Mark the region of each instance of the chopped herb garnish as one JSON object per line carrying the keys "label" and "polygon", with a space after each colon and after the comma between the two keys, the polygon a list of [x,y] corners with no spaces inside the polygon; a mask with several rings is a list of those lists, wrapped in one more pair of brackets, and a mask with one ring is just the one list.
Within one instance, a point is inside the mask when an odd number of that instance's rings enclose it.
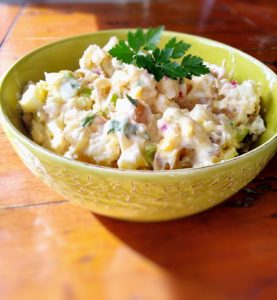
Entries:
{"label": "chopped herb garnish", "polygon": [[153,144],[149,143],[151,144],[146,144],[144,149],[144,153],[143,153],[146,160],[150,165],[153,161],[157,150],[157,148],[156,144]]}
{"label": "chopped herb garnish", "polygon": [[132,124],[128,122],[127,122],[124,124],[123,131],[125,135],[125,136],[129,138],[131,135],[135,135],[137,134],[138,126],[136,124]]}
{"label": "chopped herb garnish", "polygon": [[[199,57],[185,54],[191,45],[181,41],[177,41],[175,37],[169,40],[163,49],[159,49],[157,45],[164,29],[163,25],[156,28],[151,28],[145,31],[139,28],[134,32],[128,32],[127,42],[122,40],[109,51],[112,56],[125,63],[132,64],[145,69],[150,73],[154,75],[155,79],[159,81],[165,76],[169,77],[173,79],[177,79],[185,77],[191,79],[192,76],[199,76],[210,72],[207,66],[204,65],[203,60]],[[181,64],[177,59],[182,59]]]}
{"label": "chopped herb garnish", "polygon": [[169,40],[167,44],[165,45],[165,49],[170,49],[169,52],[170,50],[172,54],[171,57],[175,59],[181,58],[184,54],[191,46],[191,45],[186,43],[182,41],[177,42],[176,38],[174,36],[173,38]]}
{"label": "chopped herb garnish", "polygon": [[148,140],[150,140],[150,137],[148,133],[146,132],[144,132],[143,137],[144,138]]}
{"label": "chopped herb garnish", "polygon": [[138,100],[137,100],[133,98],[127,94],[126,95],[128,99],[133,105],[137,107],[138,104]]}
{"label": "chopped herb garnish", "polygon": [[210,71],[207,66],[203,64],[203,59],[197,56],[193,56],[190,54],[188,55],[183,57],[181,65],[182,65],[183,69],[186,74],[187,75],[183,76],[191,80],[192,76],[201,76],[201,75],[210,73]]}
{"label": "chopped herb garnish", "polygon": [[93,122],[96,116],[96,114],[93,114],[88,116],[83,120],[82,127],[86,127],[91,125]]}
{"label": "chopped herb garnish", "polygon": [[116,106],[117,99],[119,98],[117,94],[112,94],[112,96],[110,100],[111,103],[115,106]]}
{"label": "chopped herb garnish", "polygon": [[125,63],[131,64],[134,59],[134,57],[135,53],[132,50],[126,43],[125,41],[121,40],[120,40],[117,45],[112,48],[109,52],[112,56]]}
{"label": "chopped herb garnish", "polygon": [[109,131],[108,129],[107,134],[118,132],[122,132],[126,135],[125,136],[129,138],[131,136],[129,135],[135,134],[137,133],[138,127],[136,124],[132,124],[127,120],[123,121],[125,122],[120,122],[116,120],[112,120],[111,119]]}
{"label": "chopped herb garnish", "polygon": [[155,49],[157,43],[159,43],[161,35],[164,29],[164,26],[160,26],[155,28],[150,28],[145,32],[140,28],[138,28],[134,33],[129,31],[128,36],[128,43],[130,47],[131,47],[133,51],[137,52],[142,48],[145,50],[151,50]]}
{"label": "chopped herb garnish", "polygon": [[78,81],[73,78],[69,80],[69,82],[70,86],[74,89],[79,89],[81,85],[80,84]]}
{"label": "chopped herb garnish", "polygon": [[121,131],[122,130],[122,126],[120,122],[116,120],[111,120],[110,125],[110,127],[108,131],[107,130],[107,134],[113,133],[117,131]]}

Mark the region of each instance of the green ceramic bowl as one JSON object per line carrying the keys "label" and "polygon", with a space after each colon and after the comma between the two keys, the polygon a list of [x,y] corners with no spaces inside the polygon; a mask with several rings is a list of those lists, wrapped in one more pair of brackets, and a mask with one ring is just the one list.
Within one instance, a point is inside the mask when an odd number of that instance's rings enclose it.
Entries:
{"label": "green ceramic bowl", "polygon": [[226,45],[210,40],[196,36],[172,32],[165,32],[162,38],[161,45],[173,36],[192,44],[192,53],[201,56],[206,61],[220,65],[224,59],[227,69],[234,72],[234,78],[239,81],[251,79],[261,83],[262,89],[262,103],[267,129],[260,139],[255,149],[245,154],[222,163],[206,167],[180,170],[164,171],[126,171],[92,165],[67,159],[51,152],[37,145],[28,138],[21,122],[18,106],[18,97],[24,86],[29,80],[36,81],[43,78],[44,72],[52,72],[64,69],[76,69],[78,65],[78,60],[89,44],[94,43],[103,46],[113,34],[124,39],[128,30],[111,30],[73,37],[53,43],[38,49],[22,58],[11,67],[2,79],[0,94],[0,113],[2,126],[15,150],[29,169],[37,176],[57,192],[74,203],[78,204],[94,212],[104,215],[121,219],[139,221],[159,221],[179,218],[197,213],[216,205],[231,196],[253,179],[264,167],[277,150],[277,84],[276,75],[267,67],[252,57]]}

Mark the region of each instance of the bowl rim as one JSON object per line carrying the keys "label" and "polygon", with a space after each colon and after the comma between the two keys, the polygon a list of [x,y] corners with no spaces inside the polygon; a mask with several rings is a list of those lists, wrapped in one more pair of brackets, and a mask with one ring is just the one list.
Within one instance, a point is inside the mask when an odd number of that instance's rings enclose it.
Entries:
{"label": "bowl rim", "polygon": [[[67,158],[43,147],[39,145],[18,130],[12,123],[3,111],[1,96],[1,90],[6,78],[14,69],[17,65],[23,63],[23,61],[31,57],[35,54],[52,47],[56,45],[92,36],[106,34],[115,35],[118,33],[125,33],[136,30],[136,28],[122,28],[118,29],[99,30],[94,32],[76,35],[56,40],[39,47],[32,51],[24,55],[14,62],[1,77],[0,82],[0,121],[5,131],[5,127],[6,125],[23,144],[27,143],[32,148],[55,160],[71,165],[93,171],[103,171],[108,173],[112,173],[128,175],[136,175],[140,176],[147,175],[153,176],[157,175],[162,176],[172,176],[193,173],[203,170],[219,168],[248,157],[258,152],[263,148],[275,142],[277,143],[277,132],[268,140],[262,144],[247,152],[233,158],[216,163],[211,165],[181,169],[165,170],[135,170],[114,168],[110,167],[93,164]],[[165,30],[162,35],[174,35],[174,34],[186,36],[197,39],[206,44],[229,50],[231,53],[235,52],[258,65],[273,82],[272,86],[277,85],[277,76],[272,70],[259,60],[244,52],[238,49],[218,41],[197,35],[174,31]]]}

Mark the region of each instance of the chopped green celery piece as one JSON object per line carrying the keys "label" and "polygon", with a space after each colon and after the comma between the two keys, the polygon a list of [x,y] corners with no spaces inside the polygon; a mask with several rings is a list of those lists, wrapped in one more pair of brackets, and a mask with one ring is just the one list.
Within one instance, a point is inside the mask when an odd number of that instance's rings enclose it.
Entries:
{"label": "chopped green celery piece", "polygon": [[99,110],[98,115],[103,117],[107,119],[109,115],[109,113],[108,109],[104,109],[106,110],[100,111]]}
{"label": "chopped green celery piece", "polygon": [[157,150],[157,148],[156,144],[150,143],[148,143],[147,145],[146,143],[143,154],[146,160],[149,164],[153,164],[152,163],[154,159],[155,154]]}
{"label": "chopped green celery piece", "polygon": [[225,160],[233,158],[237,156],[238,156],[238,151],[237,153],[236,149],[232,148],[228,150],[224,153],[223,158]]}
{"label": "chopped green celery piece", "polygon": [[115,107],[116,105],[117,99],[119,98],[117,94],[112,94],[110,101]]}
{"label": "chopped green celery piece", "polygon": [[65,77],[71,78],[75,78],[73,72],[71,71],[66,71],[68,70],[64,71],[63,70]]}
{"label": "chopped green celery piece", "polygon": [[242,142],[245,137],[246,137],[249,132],[250,131],[246,128],[241,128],[243,129],[237,128],[237,134],[236,138],[238,142]]}
{"label": "chopped green celery piece", "polygon": [[91,95],[92,89],[87,87],[85,89],[84,87],[81,91],[80,96],[85,96],[89,97]]}

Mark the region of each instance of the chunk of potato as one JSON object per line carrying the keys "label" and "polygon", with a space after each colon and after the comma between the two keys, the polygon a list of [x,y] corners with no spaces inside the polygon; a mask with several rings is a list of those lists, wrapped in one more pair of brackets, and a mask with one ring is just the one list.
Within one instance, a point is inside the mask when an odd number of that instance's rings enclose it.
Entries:
{"label": "chunk of potato", "polygon": [[20,104],[22,108],[25,113],[33,113],[40,109],[41,107],[44,103],[47,95],[47,91],[42,89],[41,89],[34,84],[30,84],[28,88],[24,93],[21,100],[20,99]]}

